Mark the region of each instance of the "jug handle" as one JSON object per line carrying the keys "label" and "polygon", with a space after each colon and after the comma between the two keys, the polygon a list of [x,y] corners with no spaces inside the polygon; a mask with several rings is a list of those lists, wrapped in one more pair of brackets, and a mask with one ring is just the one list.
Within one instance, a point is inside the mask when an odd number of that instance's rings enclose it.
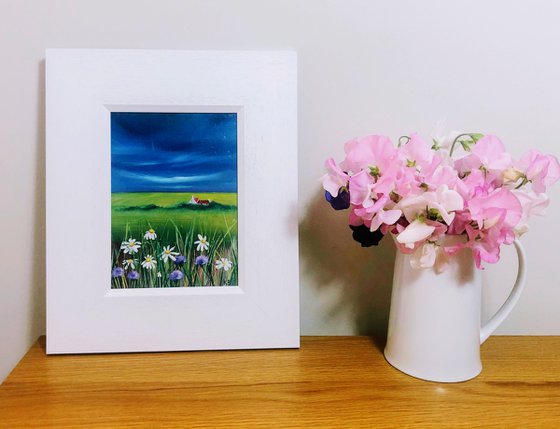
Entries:
{"label": "jug handle", "polygon": [[526,259],[524,249],[521,243],[516,238],[513,243],[517,252],[518,260],[518,271],[516,281],[508,297],[504,303],[489,321],[484,324],[481,328],[480,335],[480,344],[484,343],[487,339],[505,319],[510,313],[518,301],[524,288],[526,276]]}

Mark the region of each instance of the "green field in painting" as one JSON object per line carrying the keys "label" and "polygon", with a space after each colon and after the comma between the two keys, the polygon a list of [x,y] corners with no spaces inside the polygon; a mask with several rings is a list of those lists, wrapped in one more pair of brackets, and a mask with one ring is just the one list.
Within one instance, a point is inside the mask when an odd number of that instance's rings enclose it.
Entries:
{"label": "green field in painting", "polygon": [[[113,241],[123,241],[127,234],[139,239],[148,228],[153,228],[161,239],[175,239],[176,229],[176,225],[182,233],[193,230],[204,235],[213,235],[217,233],[224,233],[229,230],[230,234],[237,236],[237,193],[112,193],[112,233]],[[199,207],[188,204],[192,196],[212,201],[211,207]]]}

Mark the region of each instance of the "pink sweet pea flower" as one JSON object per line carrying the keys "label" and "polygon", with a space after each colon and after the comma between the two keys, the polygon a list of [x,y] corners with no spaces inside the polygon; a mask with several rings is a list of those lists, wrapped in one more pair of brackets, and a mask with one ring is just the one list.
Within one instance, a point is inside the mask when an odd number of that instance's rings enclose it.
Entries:
{"label": "pink sweet pea flower", "polygon": [[447,121],[441,120],[435,123],[435,125],[430,134],[433,142],[435,143],[435,150],[441,153],[448,155],[453,142],[455,141],[456,137],[462,134],[466,134],[462,131],[447,131],[446,122]]}
{"label": "pink sweet pea flower", "polygon": [[552,155],[545,155],[536,150],[531,150],[522,157],[517,166],[518,169],[524,173],[526,178],[532,183],[532,188],[535,192],[540,193],[546,192],[547,187],[557,182],[560,178],[560,164],[557,158]]}
{"label": "pink sweet pea flower", "polygon": [[412,195],[404,197],[398,204],[398,208],[401,209],[406,220],[410,223],[412,222],[420,216],[426,217],[426,214],[428,202],[423,194],[419,195]]}
{"label": "pink sweet pea flower", "polygon": [[451,224],[455,215],[454,211],[462,210],[464,206],[463,198],[456,191],[449,189],[447,185],[444,184],[437,188],[436,192],[426,192],[424,195],[428,202],[428,209],[436,209],[439,213],[447,225]]}
{"label": "pink sweet pea flower", "polygon": [[467,232],[469,239],[469,241],[466,246],[471,248],[476,267],[483,270],[482,261],[493,264],[499,260],[500,254],[500,245],[505,242],[504,231],[495,227],[485,231],[476,230],[471,226],[467,224]]}
{"label": "pink sweet pea flower", "polygon": [[408,167],[413,167],[421,170],[431,164],[434,156],[434,152],[431,148],[416,132],[410,135],[410,141],[399,148],[399,156]]}
{"label": "pink sweet pea flower", "polygon": [[375,166],[382,174],[393,162],[397,155],[397,151],[388,137],[377,135],[372,135],[363,138],[351,140],[345,144],[345,149],[346,157],[340,166],[346,171],[356,173],[363,169],[368,169]]}
{"label": "pink sweet pea flower", "polygon": [[482,261],[494,263],[499,260],[501,244],[511,244],[515,237],[514,228],[522,218],[522,209],[521,204],[515,195],[506,188],[500,188],[487,195],[480,195],[476,196],[468,202],[468,208],[472,217],[477,222],[478,230],[469,224],[465,226],[469,239],[467,246],[471,248],[476,265],[480,270]]}
{"label": "pink sweet pea flower", "polygon": [[358,206],[356,207],[352,207],[352,209],[350,210],[348,222],[350,226],[359,226],[365,223],[362,218],[354,212],[362,207]]}
{"label": "pink sweet pea flower", "polygon": [[491,183],[486,181],[486,176],[480,169],[474,170],[467,176],[461,180],[461,185],[458,187],[459,191],[463,197],[467,201],[476,195],[486,195],[495,189]]}
{"label": "pink sweet pea flower", "polygon": [[418,179],[418,173],[412,168],[403,168],[402,167],[391,177],[393,186],[393,190],[399,195],[404,196],[418,195],[425,191],[420,187],[421,183]]}
{"label": "pink sweet pea flower", "polygon": [[399,220],[402,215],[402,211],[395,209],[390,209],[386,210],[384,209],[377,212],[376,214],[372,219],[370,227],[370,231],[375,231],[383,225],[390,226],[394,224]]}
{"label": "pink sweet pea flower", "polygon": [[505,169],[511,165],[512,161],[511,155],[505,151],[505,147],[498,137],[491,135],[486,135],[480,139],[477,143],[472,146],[470,154],[456,161],[455,166],[459,172],[466,172],[481,168],[483,168],[488,171],[500,171]]}
{"label": "pink sweet pea flower", "polygon": [[414,245],[410,246],[400,243],[395,239],[395,241],[394,241],[398,251],[404,254],[412,254],[416,251],[418,247]]}
{"label": "pink sweet pea flower", "polygon": [[475,240],[469,241],[469,246],[472,250],[475,266],[480,270],[485,268],[482,265],[482,261],[487,262],[490,264],[495,264],[500,258],[500,245],[496,241],[487,238],[486,240]]}
{"label": "pink sweet pea flower", "polygon": [[363,204],[368,205],[366,201],[371,201],[372,186],[375,182],[374,179],[369,172],[365,170],[361,170],[361,171],[354,175],[349,179],[349,183],[350,199],[351,203],[355,205],[361,205]]}
{"label": "pink sweet pea flower", "polygon": [[429,225],[425,222],[418,219],[416,219],[409,224],[402,232],[397,235],[396,240],[400,243],[411,249],[415,247],[415,243],[426,239],[432,235],[436,228],[435,226]]}
{"label": "pink sweet pea flower", "polygon": [[522,209],[521,204],[514,194],[509,190],[505,188],[500,188],[487,195],[478,195],[471,199],[467,204],[473,220],[475,220],[480,228],[488,229],[502,221],[506,227],[512,229],[517,225],[522,215]]}
{"label": "pink sweet pea flower", "polygon": [[395,162],[384,167],[383,172],[377,179],[375,184],[372,186],[372,190],[379,194],[384,194],[388,195],[395,189],[397,181],[398,176],[401,172],[400,166]]}
{"label": "pink sweet pea flower", "polygon": [[349,176],[345,173],[344,173],[336,163],[333,158],[329,158],[325,163],[328,173],[323,176],[322,179],[323,188],[327,191],[334,197],[338,196],[339,189],[348,185]]}
{"label": "pink sweet pea flower", "polygon": [[464,199],[467,201],[476,196],[491,194],[494,190],[503,186],[502,180],[498,174],[491,172],[484,172],[478,169],[470,172],[471,173],[458,182],[457,189]]}
{"label": "pink sweet pea flower", "polygon": [[382,195],[378,200],[373,203],[373,205],[367,207],[363,206],[354,210],[353,211],[355,215],[363,220],[364,224],[368,224],[372,232],[380,228],[383,224],[392,225],[398,221],[402,215],[402,211],[397,209],[390,209],[394,204],[387,195]]}
{"label": "pink sweet pea flower", "polygon": [[365,220],[371,221],[374,215],[384,208],[386,204],[390,201],[389,196],[383,195],[371,205],[367,206],[367,207],[362,205],[360,208],[356,208],[354,211],[355,214]]}
{"label": "pink sweet pea flower", "polygon": [[466,229],[466,225],[468,225],[472,221],[470,211],[466,210],[455,211],[455,216],[453,221],[449,226],[447,232],[448,235],[459,235],[464,233]]}
{"label": "pink sweet pea flower", "polygon": [[423,245],[418,247],[412,255],[410,262],[411,266],[416,269],[423,268],[428,268],[433,267],[436,261],[438,250],[437,246],[432,243],[424,243]]}
{"label": "pink sweet pea flower", "polygon": [[493,135],[486,135],[479,140],[471,149],[471,153],[479,159],[482,166],[483,166],[488,170],[502,170],[511,165],[512,159],[510,154],[505,151],[505,146],[499,138]]}
{"label": "pink sweet pea flower", "polygon": [[464,205],[463,199],[460,194],[453,190],[449,189],[447,185],[442,185],[435,191],[431,191],[415,196],[406,197],[399,202],[398,206],[403,212],[406,219],[411,222],[419,216],[427,217],[427,211],[431,209],[436,209],[447,225],[451,224],[454,218],[454,212],[463,209]]}
{"label": "pink sweet pea flower", "polygon": [[539,194],[532,192],[528,192],[520,190],[513,190],[512,192],[518,199],[522,207],[522,214],[521,218],[515,227],[515,232],[517,236],[520,236],[528,231],[528,219],[533,215],[544,215],[547,207],[549,203],[549,199],[547,195],[543,193]]}
{"label": "pink sweet pea flower", "polygon": [[[436,167],[428,171],[424,171],[425,174],[423,178],[423,182],[427,184],[431,189],[440,187],[442,185],[447,185],[451,189],[455,189],[460,181],[456,170],[450,166],[437,164]],[[433,161],[439,160],[439,157],[435,157]]]}

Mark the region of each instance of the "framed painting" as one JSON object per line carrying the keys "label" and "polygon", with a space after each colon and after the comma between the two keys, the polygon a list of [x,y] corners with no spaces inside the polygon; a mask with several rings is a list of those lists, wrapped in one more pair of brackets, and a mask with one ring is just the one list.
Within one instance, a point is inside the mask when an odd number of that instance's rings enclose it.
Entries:
{"label": "framed painting", "polygon": [[297,226],[297,118],[296,57],[294,52],[197,51],[48,49],[46,63],[47,164],[47,353],[81,353],[299,347],[299,308]]}
{"label": "framed painting", "polygon": [[124,112],[112,110],[110,114],[111,130],[111,289],[224,286],[238,286],[237,146],[238,126],[238,112],[224,109],[220,112],[131,112],[129,107]]}

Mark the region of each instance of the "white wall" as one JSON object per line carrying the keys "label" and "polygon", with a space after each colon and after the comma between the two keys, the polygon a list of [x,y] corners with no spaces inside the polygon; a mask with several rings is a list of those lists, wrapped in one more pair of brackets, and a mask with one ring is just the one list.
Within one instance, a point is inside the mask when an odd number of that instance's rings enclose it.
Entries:
{"label": "white wall", "polygon": [[[342,157],[342,143],[350,137],[380,132],[394,137],[414,131],[428,133],[436,120],[445,118],[453,129],[497,133],[517,156],[531,146],[558,154],[560,131],[560,87],[558,80],[560,33],[560,5],[552,1],[364,1],[230,1],[222,0],[178,1],[99,0],[77,1],[0,1],[0,163],[0,187],[2,194],[0,264],[0,380],[4,378],[37,336],[44,332],[44,148],[43,63],[45,47],[216,49],[297,49],[299,56],[299,132],[301,224],[301,309],[303,334],[383,333],[386,322],[394,251],[389,242],[376,249],[362,249],[352,241],[342,215],[329,210],[322,200],[317,178],[323,173],[323,160],[329,156]],[[528,288],[515,310],[499,331],[503,334],[560,334],[560,316],[557,310],[560,296],[559,254],[554,240],[560,235],[560,186],[552,191],[548,218],[534,219],[532,231],[524,238],[529,258]],[[515,265],[509,248],[501,265],[487,269],[484,310],[486,316],[496,308],[513,280]]]}

